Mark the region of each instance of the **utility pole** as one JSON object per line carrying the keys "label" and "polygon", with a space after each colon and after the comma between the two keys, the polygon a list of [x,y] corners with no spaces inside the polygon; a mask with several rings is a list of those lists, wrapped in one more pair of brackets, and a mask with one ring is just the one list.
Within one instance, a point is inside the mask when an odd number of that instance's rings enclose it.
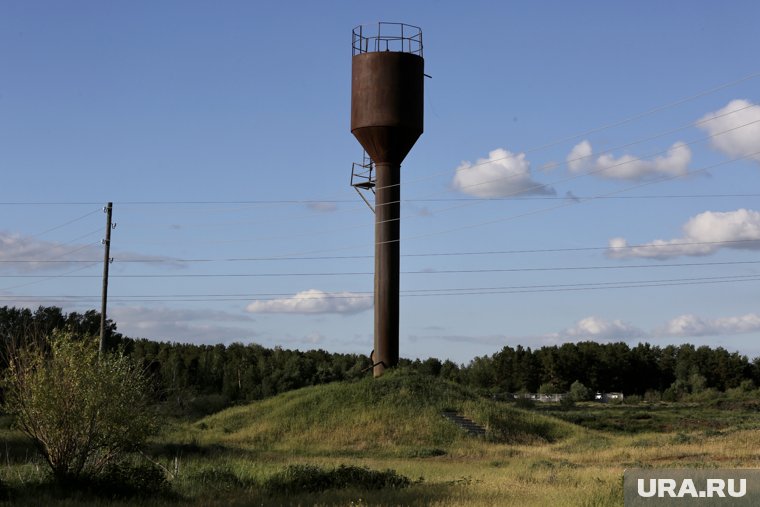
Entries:
{"label": "utility pole", "polygon": [[100,333],[99,355],[102,357],[106,350],[106,321],[107,299],[110,256],[110,247],[111,231],[113,227],[112,222],[112,202],[108,202],[104,210],[107,217],[107,222],[105,239],[103,240],[104,248],[104,262],[103,269],[102,292],[101,312]]}

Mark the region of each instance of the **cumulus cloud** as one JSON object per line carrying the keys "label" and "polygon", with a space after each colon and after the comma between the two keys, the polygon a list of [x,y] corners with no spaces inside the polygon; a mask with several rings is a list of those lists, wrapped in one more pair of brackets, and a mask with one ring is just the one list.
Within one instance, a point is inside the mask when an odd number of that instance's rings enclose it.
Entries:
{"label": "cumulus cloud", "polygon": [[571,172],[580,172],[588,169],[592,164],[591,158],[593,154],[593,150],[589,141],[584,140],[573,148],[566,158],[567,165]]}
{"label": "cumulus cloud", "polygon": [[490,152],[487,159],[479,159],[473,164],[469,162],[464,162],[457,167],[452,184],[453,188],[469,195],[484,198],[493,198],[532,194],[537,195],[555,194],[555,190],[533,180],[530,171],[530,164],[526,159],[524,153],[515,154],[500,148]]}
{"label": "cumulus cloud", "polygon": [[619,320],[607,320],[594,316],[590,316],[580,320],[573,326],[559,333],[560,336],[571,339],[616,340],[643,336],[644,332],[640,329],[626,322]]}
{"label": "cumulus cloud", "polygon": [[692,314],[687,314],[679,316],[667,322],[657,333],[666,336],[685,337],[692,337],[718,335],[750,333],[760,331],[760,315],[755,313],[751,313],[746,315],[711,319],[702,318]]}
{"label": "cumulus cloud", "polygon": [[682,226],[683,236],[675,239],[663,240],[659,239],[643,245],[629,247],[626,238],[614,238],[609,241],[607,256],[613,258],[644,258],[665,259],[681,256],[702,256],[711,254],[722,248],[745,249],[756,250],[760,249],[760,212],[744,209],[725,212],[706,211],[693,217]]}
{"label": "cumulus cloud", "polygon": [[246,306],[247,311],[253,313],[279,313],[302,314],[322,314],[326,313],[347,314],[359,313],[373,307],[373,295],[345,292],[329,293],[316,289],[310,289],[296,293],[293,297],[270,300],[255,301]]}
{"label": "cumulus cloud", "polygon": [[684,142],[675,142],[665,154],[647,161],[627,154],[617,158],[609,154],[602,154],[594,159],[592,146],[589,141],[584,140],[573,148],[566,158],[567,165],[571,172],[577,173],[587,171],[597,176],[610,179],[643,180],[659,176],[678,176],[687,174],[689,164],[691,160],[691,150]]}
{"label": "cumulus cloud", "polygon": [[699,127],[712,136],[711,145],[717,150],[732,158],[739,158],[748,157],[760,163],[760,106],[746,100],[733,100],[723,108],[717,111],[709,113],[699,120]]}

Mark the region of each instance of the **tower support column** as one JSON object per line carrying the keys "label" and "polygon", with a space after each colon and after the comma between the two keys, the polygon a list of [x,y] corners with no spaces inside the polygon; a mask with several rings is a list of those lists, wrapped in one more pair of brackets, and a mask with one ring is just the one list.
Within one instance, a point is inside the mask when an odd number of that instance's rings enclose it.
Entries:
{"label": "tower support column", "polygon": [[399,359],[399,321],[400,237],[400,164],[378,163],[376,167],[375,232],[374,326],[374,361],[373,376],[380,377],[385,369],[397,366]]}

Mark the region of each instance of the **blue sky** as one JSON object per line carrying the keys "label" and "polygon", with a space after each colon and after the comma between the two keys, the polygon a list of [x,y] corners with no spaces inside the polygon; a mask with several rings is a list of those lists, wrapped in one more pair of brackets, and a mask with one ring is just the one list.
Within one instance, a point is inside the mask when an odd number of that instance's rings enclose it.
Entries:
{"label": "blue sky", "polygon": [[114,201],[109,315],[128,336],[199,343],[234,342],[368,353],[372,346],[373,215],[348,184],[352,162],[361,161],[361,148],[349,132],[352,27],[382,21],[399,21],[422,27],[426,73],[425,132],[402,166],[402,244],[401,356],[448,358],[460,362],[516,344],[533,347],[579,340],[709,344],[760,357],[760,66],[757,62],[759,4],[753,1],[593,2],[26,2],[6,0],[0,10],[0,305],[58,305],[69,311],[99,308],[104,203]]}

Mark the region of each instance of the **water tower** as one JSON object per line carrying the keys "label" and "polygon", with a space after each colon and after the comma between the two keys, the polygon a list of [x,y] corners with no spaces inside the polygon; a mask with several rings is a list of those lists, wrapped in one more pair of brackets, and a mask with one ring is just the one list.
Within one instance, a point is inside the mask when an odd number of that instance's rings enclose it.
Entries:
{"label": "water tower", "polygon": [[375,231],[374,330],[373,373],[375,377],[382,375],[385,369],[398,365],[399,356],[399,313],[400,165],[423,131],[424,61],[421,29],[412,25],[380,22],[375,26],[358,26],[353,31],[351,132],[361,144],[369,159],[362,163],[362,172],[353,171],[352,184],[356,189],[374,193]]}

